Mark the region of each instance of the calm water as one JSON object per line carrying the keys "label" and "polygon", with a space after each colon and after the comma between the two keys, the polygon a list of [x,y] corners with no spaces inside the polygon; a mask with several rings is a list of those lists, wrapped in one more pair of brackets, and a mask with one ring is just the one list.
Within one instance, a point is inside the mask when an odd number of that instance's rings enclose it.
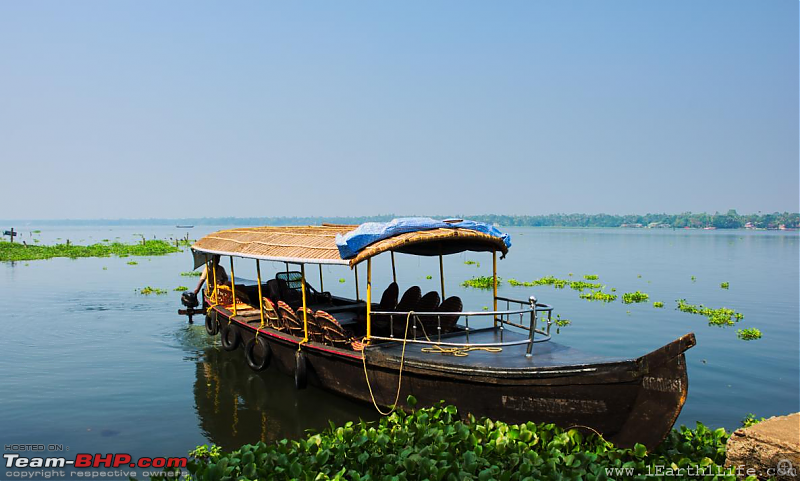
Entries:
{"label": "calm water", "polygon": [[[128,452],[135,456],[183,455],[195,445],[211,442],[230,448],[249,442],[301,436],[304,430],[360,417],[376,418],[373,409],[312,388],[295,392],[292,379],[271,371],[256,376],[246,367],[241,350],[229,354],[205,334],[202,324],[190,325],[178,315],[179,293],[171,290],[181,284],[193,288],[198,279],[179,275],[192,267],[189,252],[162,257],[82,259],[0,263],[3,335],[0,339],[0,442],[5,443],[59,443],[79,452]],[[531,294],[556,307],[556,313],[573,321],[555,337],[557,341],[603,355],[628,358],[642,355],[688,332],[696,332],[698,345],[687,353],[690,383],[689,396],[678,423],[735,428],[746,413],[768,416],[799,411],[799,340],[798,235],[794,232],[528,229],[509,229],[514,244],[506,260],[499,261],[499,276],[527,281],[547,275],[577,279],[592,273],[619,294],[640,290],[665,303],[665,309],[654,309],[651,304],[598,303],[581,300],[576,291],[545,286],[530,288],[501,286],[500,295],[525,299]],[[69,238],[73,243],[89,243],[107,239],[133,242],[139,233],[160,238],[183,236],[187,230],[162,227],[42,228],[42,234],[29,234],[36,226],[21,227],[21,240],[49,243]],[[461,254],[445,259],[447,295],[461,295],[467,309],[478,310],[491,304],[491,293],[459,287],[461,281],[475,275],[491,275],[491,254]],[[730,307],[746,315],[739,327],[758,327],[765,335],[760,341],[738,341],[734,328],[709,327],[703,317],[675,311],[676,298],[713,307]],[[398,277],[402,289],[415,284],[432,291],[439,287],[437,260],[398,256]],[[355,289],[352,272],[343,267],[324,267],[325,289],[352,297]],[[378,257],[373,265],[376,287],[389,284],[391,276],[389,256]],[[168,295],[141,296],[134,290],[148,285],[170,290]],[[236,276],[255,277],[253,263],[236,261]],[[217,228],[205,227],[188,230],[194,239]],[[284,266],[265,262],[263,271],[273,273]],[[480,262],[480,267],[464,264],[465,259]],[[719,287],[723,281],[731,282],[728,291]],[[309,276],[318,285],[315,268]]]}

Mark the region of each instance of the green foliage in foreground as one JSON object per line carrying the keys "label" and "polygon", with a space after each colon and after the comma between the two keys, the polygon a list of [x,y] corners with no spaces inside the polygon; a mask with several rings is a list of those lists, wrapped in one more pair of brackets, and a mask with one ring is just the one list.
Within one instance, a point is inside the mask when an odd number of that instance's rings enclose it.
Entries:
{"label": "green foliage in foreground", "polygon": [[[550,424],[525,423],[517,425],[460,415],[455,407],[439,405],[407,413],[397,412],[376,422],[350,422],[338,427],[333,425],[324,431],[299,440],[284,440],[271,444],[246,445],[232,452],[223,452],[217,447],[200,446],[190,453],[191,459],[187,467],[186,479],[202,480],[275,479],[353,479],[426,479],[437,480],[486,479],[513,480],[608,479],[606,468],[632,468],[641,480],[656,466],[682,468],[702,466],[712,472],[722,472],[728,435],[724,429],[711,430],[698,423],[696,429],[675,429],[653,453],[638,443],[633,449],[617,448],[596,434],[574,429],[565,430]],[[736,479],[721,476],[716,479]],[[410,406],[416,402],[409,398]],[[617,479],[630,477],[617,475]]]}
{"label": "green foliage in foreground", "polygon": [[[461,285],[465,287],[469,287],[483,289],[493,289],[493,276],[482,276],[480,277],[475,277],[471,279],[464,281]],[[499,277],[497,277],[497,282],[498,286],[502,283],[502,279]]]}
{"label": "green foliage in foreground", "polygon": [[181,272],[180,276],[191,277],[199,277],[203,274],[202,273],[201,271],[188,271],[184,272]]}
{"label": "green foliage in foreground", "polygon": [[189,289],[188,287],[184,286],[179,286],[175,288],[174,287],[173,291],[180,291],[178,292],[188,291]]}
{"label": "green foliage in foreground", "polygon": [[0,261],[16,261],[48,259],[58,257],[74,258],[87,257],[103,257],[116,256],[120,257],[162,255],[179,252],[178,248],[164,240],[148,240],[144,243],[126,244],[115,242],[110,244],[100,243],[88,245],[57,244],[53,245],[30,245],[26,246],[20,243],[0,242]]}

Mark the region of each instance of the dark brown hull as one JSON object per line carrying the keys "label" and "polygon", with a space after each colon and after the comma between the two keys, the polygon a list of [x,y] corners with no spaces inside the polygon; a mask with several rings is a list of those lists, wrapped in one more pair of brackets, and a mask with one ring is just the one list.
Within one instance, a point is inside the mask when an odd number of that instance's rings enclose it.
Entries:
{"label": "dark brown hull", "polygon": [[[472,366],[461,366],[438,355],[417,359],[407,354],[403,369],[399,405],[405,407],[407,395],[413,395],[421,406],[431,405],[441,400],[457,406],[461,411],[514,423],[531,421],[554,423],[565,428],[574,427],[595,430],[620,446],[629,447],[638,442],[652,449],[661,442],[673,426],[686,399],[688,384],[684,351],[695,344],[694,334],[688,334],[651,353],[636,359],[609,362],[550,365],[545,364],[525,366],[513,365],[499,366],[481,362],[481,355],[491,360],[508,359],[476,352]],[[311,342],[299,346],[307,359],[307,380],[311,384],[361,402],[372,402],[365,376],[361,353]],[[375,401],[382,407],[393,404],[397,390],[400,363],[398,354],[367,351],[367,370]],[[267,338],[272,352],[272,364],[285,374],[294,375],[299,338],[265,327],[258,335]],[[244,344],[255,336],[258,323],[240,322],[238,318],[232,322],[240,331]],[[227,325],[231,312],[217,307],[219,323]]]}

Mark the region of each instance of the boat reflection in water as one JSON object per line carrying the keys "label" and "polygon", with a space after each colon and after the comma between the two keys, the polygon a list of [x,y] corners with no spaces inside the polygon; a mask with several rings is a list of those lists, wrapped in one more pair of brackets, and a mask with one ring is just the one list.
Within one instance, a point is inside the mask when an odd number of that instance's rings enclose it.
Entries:
{"label": "boat reflection in water", "polygon": [[338,424],[359,419],[375,419],[379,416],[374,410],[315,388],[297,391],[291,379],[272,369],[259,373],[252,372],[242,358],[215,347],[210,347],[203,350],[197,363],[194,390],[195,404],[201,429],[205,437],[212,443],[227,449],[236,449],[245,444],[260,442],[272,442],[285,438],[296,439],[303,437],[308,429],[321,430],[328,426],[328,419]]}

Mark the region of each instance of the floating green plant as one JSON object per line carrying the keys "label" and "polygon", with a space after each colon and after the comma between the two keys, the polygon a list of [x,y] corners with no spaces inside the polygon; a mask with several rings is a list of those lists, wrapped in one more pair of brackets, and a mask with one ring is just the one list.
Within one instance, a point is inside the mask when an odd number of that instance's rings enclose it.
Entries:
{"label": "floating green plant", "polygon": [[432,278],[432,276],[431,275],[427,275],[426,278],[427,280],[431,280]]}
{"label": "floating green plant", "polygon": [[193,277],[200,277],[202,274],[202,272],[198,271],[187,271],[185,272],[181,272],[180,276]]}
{"label": "floating green plant", "polygon": [[646,302],[649,298],[649,295],[638,291],[638,290],[632,293],[624,293],[622,298],[622,302],[626,304]]}
{"label": "floating green plant", "polygon": [[637,278],[642,278],[642,276],[643,275],[639,274],[638,273]]}
{"label": "floating green plant", "polygon": [[582,292],[579,297],[588,300],[593,301],[612,302],[617,299],[617,296],[614,294],[605,293],[600,290],[595,290],[597,291]]}
{"label": "floating green plant", "polygon": [[156,255],[163,255],[178,252],[179,250],[165,241],[159,240],[151,240],[144,243],[130,244],[115,243],[109,244],[100,243],[88,245],[62,244],[48,245],[26,245],[19,243],[0,243],[0,261],[16,261],[48,259],[58,257],[74,258],[89,257],[108,257],[114,255],[118,257]]}
{"label": "floating green plant", "polygon": [[729,289],[729,282],[722,282],[720,285],[721,288],[724,289]]}
{"label": "floating green plant", "polygon": [[464,263],[464,264],[469,265],[474,265],[479,268],[480,266],[480,262],[478,262],[470,260],[466,260]]}
{"label": "floating green plant", "polygon": [[34,230],[32,231],[31,232],[31,233],[36,234],[38,234],[42,232],[41,230]]}
{"label": "floating green plant", "polygon": [[664,303],[660,301],[654,301],[653,303],[653,307],[656,308],[664,308]]}
{"label": "floating green plant", "polygon": [[138,265],[138,262],[134,261],[129,261],[128,260],[127,265]]}
{"label": "floating green plant", "polygon": [[585,280],[598,280],[599,278],[599,276],[597,275],[585,275],[583,276]]}
{"label": "floating green plant", "polygon": [[[479,277],[475,277],[471,279],[464,281],[461,285],[465,287],[469,287],[483,289],[489,289],[493,288],[494,281],[492,276],[483,276]],[[498,277],[497,280],[498,285],[500,285],[502,281],[500,277]]]}
{"label": "floating green plant", "polygon": [[691,276],[692,283],[693,282],[697,281],[696,280],[696,277],[695,276]]}
{"label": "floating green plant", "polygon": [[340,278],[339,281],[339,283],[344,283],[347,281],[343,278]]}
{"label": "floating green plant", "polygon": [[765,418],[757,418],[753,413],[748,413],[741,421],[741,425],[743,428],[747,428],[766,420]]}
{"label": "floating green plant", "polygon": [[745,329],[739,329],[735,332],[737,332],[737,337],[742,340],[756,340],[761,338],[762,334],[760,330],[756,328],[747,328]]}
{"label": "floating green plant", "polygon": [[174,287],[173,291],[177,291],[181,292],[189,290],[189,288],[185,286],[179,286],[175,288]]}
{"label": "floating green plant", "polygon": [[560,315],[557,315],[553,322],[559,327],[563,327],[567,326],[571,324],[571,320],[565,319],[560,318]]}
{"label": "floating green plant", "polygon": [[696,305],[688,304],[685,299],[681,299],[677,301],[678,303],[678,309],[683,312],[706,316],[709,320],[709,325],[726,326],[734,325],[737,322],[744,318],[743,314],[737,312],[732,309],[724,308],[715,309],[706,307],[702,305]]}
{"label": "floating green plant", "polygon": [[515,279],[511,279],[508,281],[510,285],[515,286],[523,286],[528,287],[544,285],[551,285],[557,288],[563,288],[570,282],[566,280],[560,279],[553,276],[548,276],[532,281],[519,281]]}
{"label": "floating green plant", "polygon": [[570,288],[581,292],[585,289],[598,289],[602,287],[602,284],[598,283],[591,283],[583,281],[570,281],[569,284]]}
{"label": "floating green plant", "polygon": [[148,295],[152,294],[159,295],[167,294],[167,290],[158,288],[154,288],[150,286],[145,287],[137,290],[138,293],[144,295]]}

